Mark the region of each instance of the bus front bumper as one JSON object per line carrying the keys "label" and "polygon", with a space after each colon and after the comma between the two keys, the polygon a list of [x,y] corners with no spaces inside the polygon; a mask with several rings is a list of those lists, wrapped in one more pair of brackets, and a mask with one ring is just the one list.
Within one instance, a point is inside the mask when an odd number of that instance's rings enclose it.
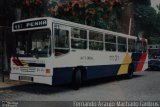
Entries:
{"label": "bus front bumper", "polygon": [[11,73],[10,76],[10,80],[17,80],[30,82],[37,83],[45,84],[52,85],[52,76],[42,76],[30,75],[16,74]]}

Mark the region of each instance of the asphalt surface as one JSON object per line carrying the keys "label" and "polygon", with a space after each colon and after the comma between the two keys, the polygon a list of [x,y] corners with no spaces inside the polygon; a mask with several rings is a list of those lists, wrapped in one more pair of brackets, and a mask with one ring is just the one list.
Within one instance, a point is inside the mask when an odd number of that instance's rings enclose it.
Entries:
{"label": "asphalt surface", "polygon": [[21,85],[9,87],[6,87],[0,88],[0,101],[118,101],[116,100],[123,101],[160,101],[160,71],[146,71],[139,73],[135,73],[133,78],[131,79],[124,79],[123,77],[115,78],[99,79],[85,82],[80,89],[76,91],[76,90],[71,89],[66,83],[66,85],[56,86],[51,86],[39,84],[33,84],[29,83]]}

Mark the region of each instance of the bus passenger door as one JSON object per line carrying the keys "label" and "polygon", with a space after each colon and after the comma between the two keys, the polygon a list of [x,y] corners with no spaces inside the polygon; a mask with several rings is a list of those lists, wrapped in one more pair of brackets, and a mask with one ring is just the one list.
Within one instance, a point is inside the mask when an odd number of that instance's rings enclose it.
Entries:
{"label": "bus passenger door", "polygon": [[54,42],[55,42],[54,46],[54,50],[55,54],[53,55],[57,56],[60,56],[66,54],[70,51],[70,32],[71,28],[67,26],[64,25],[54,24]]}

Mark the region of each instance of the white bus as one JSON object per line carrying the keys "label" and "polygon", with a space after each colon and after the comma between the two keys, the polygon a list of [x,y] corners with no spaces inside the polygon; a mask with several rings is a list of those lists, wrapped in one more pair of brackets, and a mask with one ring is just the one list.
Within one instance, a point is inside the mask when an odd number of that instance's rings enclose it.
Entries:
{"label": "white bus", "polygon": [[133,77],[133,72],[139,72],[147,69],[148,65],[147,42],[147,40],[141,42],[141,39],[137,39],[137,37],[115,32],[110,31],[88,26],[75,23],[54,18],[46,17],[40,18],[35,18],[18,21],[12,24],[12,30],[14,33],[16,41],[15,42],[16,47],[15,51],[15,55],[11,58],[11,70],[10,79],[15,80],[26,81],[51,85],[63,83],[73,83],[74,88],[77,89],[80,87],[81,82],[85,80],[105,77],[110,76],[122,75],[125,74],[129,78]]}

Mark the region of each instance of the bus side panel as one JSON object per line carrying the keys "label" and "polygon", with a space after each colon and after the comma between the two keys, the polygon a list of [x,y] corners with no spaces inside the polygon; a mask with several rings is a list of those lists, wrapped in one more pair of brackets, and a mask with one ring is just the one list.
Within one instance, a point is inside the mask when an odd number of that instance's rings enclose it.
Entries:
{"label": "bus side panel", "polygon": [[[121,65],[99,65],[95,66],[87,66],[87,79],[93,79],[105,77],[112,76],[116,76]],[[52,83],[55,85],[67,83],[71,83],[72,81],[72,74],[73,69],[72,68],[74,67],[68,67],[64,68],[54,68],[53,73]]]}
{"label": "bus side panel", "polygon": [[116,76],[118,71],[120,67],[120,65],[100,65],[98,66],[88,66],[87,69],[87,79],[93,79],[105,77],[110,76]]}
{"label": "bus side panel", "polygon": [[53,74],[52,83],[55,85],[67,83],[71,83],[72,81],[72,70],[73,72],[72,67],[67,67],[65,68],[54,68],[53,70]]}

